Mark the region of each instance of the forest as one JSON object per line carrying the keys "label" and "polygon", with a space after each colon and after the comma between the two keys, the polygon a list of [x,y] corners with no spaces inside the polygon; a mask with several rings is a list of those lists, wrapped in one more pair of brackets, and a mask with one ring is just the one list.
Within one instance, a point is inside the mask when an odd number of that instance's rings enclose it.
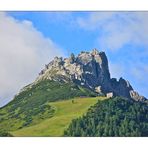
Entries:
{"label": "forest", "polygon": [[147,103],[137,102],[133,100],[119,97],[116,97],[102,101],[98,101],[94,106],[90,107],[90,108],[86,114],[79,118],[78,119],[74,119],[69,126],[64,132],[64,136],[81,137],[142,137],[147,137],[148,135],[148,107]]}

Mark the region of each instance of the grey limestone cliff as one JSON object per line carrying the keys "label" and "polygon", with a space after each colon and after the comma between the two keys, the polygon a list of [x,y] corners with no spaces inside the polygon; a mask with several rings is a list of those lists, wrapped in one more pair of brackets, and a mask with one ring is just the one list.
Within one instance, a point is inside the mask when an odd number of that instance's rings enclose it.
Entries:
{"label": "grey limestone cliff", "polygon": [[71,81],[79,85],[83,85],[83,86],[92,90],[98,93],[105,93],[103,94],[111,93],[116,96],[120,96],[128,98],[131,98],[137,101],[146,99],[145,97],[141,96],[136,92],[133,89],[129,82],[122,78],[120,78],[118,82],[116,78],[111,78],[110,75],[108,64],[108,60],[106,55],[105,52],[100,52],[96,49],[95,49],[90,52],[81,52],[76,58],[74,54],[73,54],[68,58],[63,59],[62,57],[55,57],[49,64],[45,65],[45,68],[40,72],[38,77],[35,82],[46,79],[58,81],[62,81],[67,82]]}

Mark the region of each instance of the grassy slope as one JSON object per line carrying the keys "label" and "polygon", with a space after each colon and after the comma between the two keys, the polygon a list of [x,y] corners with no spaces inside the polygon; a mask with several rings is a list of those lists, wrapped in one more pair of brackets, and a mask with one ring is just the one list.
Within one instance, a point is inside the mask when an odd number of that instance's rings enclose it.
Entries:
{"label": "grassy slope", "polygon": [[32,125],[37,124],[43,120],[47,118],[53,117],[52,116],[55,110],[47,103],[62,100],[70,99],[75,97],[84,96],[93,96],[94,94],[89,90],[78,86],[72,83],[65,83],[52,81],[46,80],[47,81],[42,81],[20,93],[15,97],[13,101],[12,101],[2,108],[0,108],[0,132],[2,128],[2,130],[11,131],[19,129]]}
{"label": "grassy slope", "polygon": [[28,127],[12,132],[10,133],[14,136],[62,136],[63,134],[64,129],[66,129],[70,123],[72,119],[76,118],[82,115],[86,112],[88,108],[96,103],[98,99],[101,100],[106,98],[101,97],[97,97],[95,98],[80,98],[74,99],[74,103],[70,100],[54,102],[50,103],[48,103],[56,109],[56,111],[53,117],[48,119],[43,120],[41,123]]}

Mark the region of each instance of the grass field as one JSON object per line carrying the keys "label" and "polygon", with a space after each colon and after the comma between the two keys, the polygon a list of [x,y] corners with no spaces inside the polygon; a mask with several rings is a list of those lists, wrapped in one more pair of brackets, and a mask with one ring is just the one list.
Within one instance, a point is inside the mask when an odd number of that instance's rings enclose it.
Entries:
{"label": "grass field", "polygon": [[97,97],[93,98],[80,98],[72,99],[75,101],[69,100],[61,101],[50,103],[49,104],[54,107],[56,111],[53,117],[48,119],[43,120],[41,123],[28,127],[15,131],[14,131],[10,133],[14,136],[62,136],[64,131],[68,126],[72,120],[73,119],[74,119],[85,114],[89,107],[95,104],[98,100],[102,100],[106,98],[104,97]]}

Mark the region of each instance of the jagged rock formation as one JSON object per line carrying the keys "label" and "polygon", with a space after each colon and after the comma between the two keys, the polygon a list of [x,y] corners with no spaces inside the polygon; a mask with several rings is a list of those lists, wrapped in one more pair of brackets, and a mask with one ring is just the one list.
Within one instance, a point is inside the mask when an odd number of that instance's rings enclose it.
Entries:
{"label": "jagged rock formation", "polygon": [[36,79],[35,83],[42,80],[47,79],[51,80],[68,82],[71,81],[79,85],[83,85],[83,86],[92,90],[98,93],[105,93],[103,94],[111,93],[115,95],[116,96],[120,96],[128,98],[132,98],[138,101],[141,100],[145,100],[146,98],[142,96],[141,96],[136,92],[133,89],[129,82],[125,80],[121,77],[118,82],[116,78],[112,78],[111,79],[108,65],[108,61],[105,53],[103,52],[99,52],[98,50],[94,49],[93,51],[89,52],[81,52],[76,58],[74,54],[73,54],[68,58],[63,59],[62,57],[55,57],[54,60],[49,63],[49,64],[45,65],[45,69],[44,69],[39,73],[39,77]]}

